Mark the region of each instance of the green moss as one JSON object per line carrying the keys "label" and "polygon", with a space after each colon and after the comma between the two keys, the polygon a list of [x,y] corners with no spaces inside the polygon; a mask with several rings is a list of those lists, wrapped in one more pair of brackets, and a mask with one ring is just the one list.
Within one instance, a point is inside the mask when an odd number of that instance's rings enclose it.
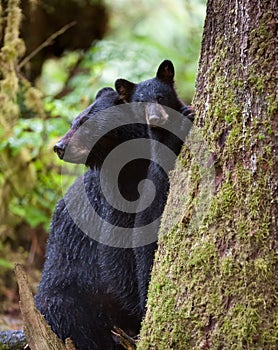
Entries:
{"label": "green moss", "polygon": [[272,94],[266,97],[266,98],[268,109],[267,107],[267,112],[269,116],[273,116],[273,117],[277,116],[278,107],[277,96],[274,94]]}
{"label": "green moss", "polygon": [[9,350],[9,347],[6,345],[4,345],[0,344],[0,350]]}

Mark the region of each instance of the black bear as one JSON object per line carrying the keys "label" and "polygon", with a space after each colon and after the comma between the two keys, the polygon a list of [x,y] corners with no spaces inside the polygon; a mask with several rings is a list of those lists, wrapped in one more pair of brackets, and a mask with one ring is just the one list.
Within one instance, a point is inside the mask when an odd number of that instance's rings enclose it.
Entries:
{"label": "black bear", "polygon": [[[58,336],[63,340],[70,336],[78,350],[123,349],[113,337],[111,331],[115,325],[123,329],[129,336],[138,334],[143,314],[148,283],[156,242],[139,248],[138,235],[148,226],[155,241],[159,223],[159,219],[165,205],[169,188],[168,173],[174,164],[174,160],[180,150],[188,119],[181,116],[174,118],[169,107],[190,116],[190,109],[179,100],[174,88],[174,69],[171,61],[164,61],[159,67],[156,78],[135,85],[123,79],[117,80],[115,84],[117,92],[110,88],[104,88],[97,94],[95,102],[75,119],[68,133],[53,148],[60,158],[68,162],[86,164],[88,168],[84,175],[78,178],[58,204],[52,217],[51,230],[47,245],[46,259],[38,292],[35,298],[36,305]],[[175,157],[170,159],[168,168],[164,172],[159,166],[163,151],[158,149],[156,145],[140,143],[140,147],[145,150],[141,157],[134,158],[133,147],[128,142],[137,139],[151,139],[165,145],[174,152]],[[135,209],[144,207],[141,203],[148,199],[149,182],[140,187],[140,182],[145,179],[149,179],[159,186],[150,208],[142,210],[123,210],[110,204],[106,195],[110,195],[117,202],[120,197],[115,188],[127,202],[133,204]],[[122,145],[129,144],[110,163],[109,167],[104,166],[112,151]],[[114,170],[119,166],[120,158],[124,158],[124,166],[117,174]],[[122,102],[147,102],[136,105]]]}
{"label": "black bear", "polygon": [[[160,219],[166,203],[169,189],[169,182],[168,178],[169,172],[174,166],[175,160],[175,156],[165,159],[165,149],[163,145],[172,150],[175,155],[178,156],[185,138],[191,126],[194,119],[194,113],[190,106],[186,106],[178,97],[174,85],[174,67],[171,61],[165,60],[160,65],[157,71],[156,77],[136,84],[124,79],[118,79],[115,83],[115,87],[119,94],[121,99],[126,102],[134,102],[137,114],[144,113],[146,122],[149,126],[148,131],[148,138],[157,141],[152,144],[150,152],[151,156],[151,161],[148,170],[147,178],[155,185],[156,194],[150,207],[144,211],[137,214],[135,222],[135,227],[143,227],[140,232],[134,235],[136,240],[135,244],[136,269],[140,300],[140,312],[143,317],[146,302],[147,292],[152,265],[155,251],[157,247],[157,235],[160,223]],[[141,201],[148,201],[151,190],[148,183],[147,183],[142,194]],[[175,113],[172,109],[181,113]],[[143,226],[148,222],[149,226]],[[160,165],[165,164],[164,168]]]}
{"label": "black bear", "polygon": [[[121,118],[121,114],[112,108],[121,103],[118,95],[112,88],[104,88],[97,94],[95,102],[75,119],[68,133],[53,148],[60,158],[69,162],[86,164],[89,168],[84,175],[78,178],[58,204],[52,217],[51,230],[47,244],[46,259],[38,292],[35,298],[36,305],[56,334],[63,340],[70,336],[78,350],[123,349],[113,338],[111,331],[115,325],[121,328],[131,336],[138,334],[141,320],[138,310],[139,300],[134,252],[132,248],[122,248],[110,246],[99,242],[105,236],[114,235],[117,228],[134,226],[135,215],[121,212],[111,207],[102,193],[100,177],[104,178],[104,185],[110,190],[114,174],[110,174],[111,169],[100,174],[101,163],[116,145],[147,133],[143,124],[117,126],[117,118]],[[138,184],[146,175],[149,162],[139,158],[138,162],[128,162],[126,171],[121,172],[118,179],[118,186],[123,196],[130,200],[136,200],[138,196]],[[101,137],[108,123],[112,123],[108,131]],[[93,135],[98,141],[91,150]],[[90,205],[85,205],[87,198]]]}

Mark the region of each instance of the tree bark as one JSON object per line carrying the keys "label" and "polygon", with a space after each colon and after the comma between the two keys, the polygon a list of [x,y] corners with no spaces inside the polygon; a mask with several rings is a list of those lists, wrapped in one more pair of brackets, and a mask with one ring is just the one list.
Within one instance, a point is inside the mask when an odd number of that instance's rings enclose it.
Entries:
{"label": "tree bark", "polygon": [[[146,317],[142,328],[138,350],[155,349],[222,349],[256,349],[273,350],[278,348],[278,233],[276,220],[278,216],[277,195],[278,166],[277,161],[277,132],[278,128],[277,107],[277,24],[278,2],[273,0],[234,0],[228,1],[208,0],[207,11],[195,95],[193,103],[196,111],[196,126],[211,150],[206,164],[215,168],[214,194],[204,219],[193,225],[190,224],[197,211],[196,204],[200,198],[200,168],[189,147],[185,147],[181,156],[183,171],[188,173],[189,184],[186,188],[179,180],[181,174],[176,170],[173,175],[171,191],[160,232],[167,228],[168,233],[161,236],[152,275],[149,291]],[[173,193],[187,192],[189,197],[186,203],[182,220],[177,224],[169,223],[167,213],[174,210],[175,197]]]}

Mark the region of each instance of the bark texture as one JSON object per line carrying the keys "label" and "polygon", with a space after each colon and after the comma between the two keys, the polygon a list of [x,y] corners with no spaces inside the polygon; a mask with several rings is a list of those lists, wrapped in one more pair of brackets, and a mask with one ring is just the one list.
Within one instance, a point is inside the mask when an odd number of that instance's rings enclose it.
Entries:
{"label": "bark texture", "polygon": [[[162,226],[161,233],[166,227],[169,232],[161,237],[154,267],[149,291],[148,308],[138,346],[138,350],[155,349],[218,349],[251,349],[276,350],[278,342],[278,233],[276,220],[278,216],[277,195],[278,168],[277,163],[277,136],[278,126],[277,103],[277,22],[278,4],[276,0],[208,0],[207,10],[194,103],[197,115],[196,126],[211,150],[206,164],[215,168],[214,194],[205,218],[196,224],[189,224],[196,213],[196,205],[200,191],[201,168],[189,148],[184,148],[181,158],[184,172],[188,173],[188,184],[181,183],[178,170],[173,173],[173,183]],[[188,196],[181,221],[175,225],[168,220],[168,213],[174,210],[175,194],[186,192]]]}

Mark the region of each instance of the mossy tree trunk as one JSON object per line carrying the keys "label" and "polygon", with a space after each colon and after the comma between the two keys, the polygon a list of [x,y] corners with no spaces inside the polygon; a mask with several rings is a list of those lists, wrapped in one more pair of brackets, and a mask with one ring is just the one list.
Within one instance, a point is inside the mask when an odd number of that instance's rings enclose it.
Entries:
{"label": "mossy tree trunk", "polygon": [[[197,115],[196,126],[206,141],[211,154],[207,165],[213,164],[215,170],[214,193],[205,218],[196,225],[190,225],[199,191],[199,179],[197,166],[192,172],[194,158],[186,148],[182,153],[183,172],[188,172],[189,180],[188,192],[189,196],[182,221],[161,237],[152,276],[149,292],[148,307],[138,346],[138,350],[155,349],[218,349],[261,349],[266,350],[277,349],[278,339],[278,229],[275,220],[278,216],[277,199],[277,134],[278,124],[276,91],[277,87],[277,36],[275,20],[278,12],[278,2],[273,0],[208,0],[207,10],[194,103]],[[175,171],[173,178],[172,194],[184,191]],[[174,209],[170,200],[166,208],[166,212]]]}

